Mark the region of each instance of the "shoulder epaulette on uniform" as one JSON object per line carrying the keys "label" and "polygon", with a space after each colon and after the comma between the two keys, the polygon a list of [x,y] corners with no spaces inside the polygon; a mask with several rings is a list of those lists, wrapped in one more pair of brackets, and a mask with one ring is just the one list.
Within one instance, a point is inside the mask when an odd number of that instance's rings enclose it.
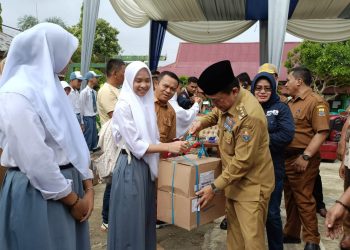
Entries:
{"label": "shoulder epaulette on uniform", "polygon": [[323,97],[318,94],[314,92],[312,92],[311,95],[319,102],[325,102],[325,99]]}
{"label": "shoulder epaulette on uniform", "polygon": [[237,105],[236,109],[238,112],[238,117],[240,120],[245,117],[247,116],[247,112],[244,106],[242,105],[238,106]]}

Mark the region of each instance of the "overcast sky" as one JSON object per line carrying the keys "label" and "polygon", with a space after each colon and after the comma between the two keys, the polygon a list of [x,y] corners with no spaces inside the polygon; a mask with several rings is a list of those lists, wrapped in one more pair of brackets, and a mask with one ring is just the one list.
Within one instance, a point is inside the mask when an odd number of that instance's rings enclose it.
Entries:
{"label": "overcast sky", "polygon": [[[58,16],[69,26],[76,24],[79,19],[81,5],[83,1],[81,0],[1,0],[3,24],[17,28],[18,18],[27,15],[35,15],[41,21],[48,17]],[[118,36],[119,42],[123,50],[123,55],[148,55],[149,33],[149,24],[141,28],[133,28],[126,25],[118,16],[111,5],[109,0],[100,0],[99,17],[108,21],[113,27],[117,28],[120,32]],[[162,55],[166,55],[168,59],[164,62],[161,62],[160,65],[165,65],[175,61],[179,43],[183,41],[177,38],[167,32],[166,34],[162,51]],[[259,31],[258,24],[256,24],[247,31],[228,42],[259,42]],[[288,34],[286,36],[286,41],[300,41],[300,39]],[[4,28],[3,31],[11,35],[16,35],[14,31]]]}

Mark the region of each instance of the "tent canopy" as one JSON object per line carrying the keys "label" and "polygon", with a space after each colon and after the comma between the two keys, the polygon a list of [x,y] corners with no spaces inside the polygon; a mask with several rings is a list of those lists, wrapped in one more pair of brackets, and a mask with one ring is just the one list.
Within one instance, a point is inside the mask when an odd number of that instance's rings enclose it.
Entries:
{"label": "tent canopy", "polygon": [[[286,31],[301,38],[315,41],[326,42],[346,40],[350,38],[350,0],[319,0],[315,1],[307,0],[180,0],[173,1],[154,0],[110,0],[113,7],[121,19],[131,27],[141,27],[151,21],[150,40],[150,70],[156,69],[161,51],[166,31],[186,41],[200,43],[212,43],[226,41],[242,33],[251,27],[255,22],[260,21],[260,63],[269,62],[280,68],[284,39]],[[99,0],[84,0],[84,13],[98,12],[98,8]],[[83,18],[83,30],[94,30],[95,23],[91,20],[85,23]],[[83,33],[83,48],[94,41],[90,36],[85,38]],[[87,57],[83,60],[90,62]]]}
{"label": "tent canopy", "polygon": [[[110,0],[113,7],[121,19],[127,24],[132,27],[142,27],[151,20],[158,21],[168,21],[168,26],[167,31],[184,40],[190,42],[207,43],[220,42],[228,40],[240,34],[249,28],[258,20],[268,20],[269,6],[274,13],[280,15],[283,9],[278,8],[282,2],[288,2],[288,16],[287,31],[296,36],[310,40],[326,42],[346,40],[350,38],[350,0],[343,0],[339,1],[329,0],[319,0],[315,1],[305,0],[282,0],[278,1],[264,0],[179,0],[175,1],[153,0]],[[281,25],[280,22],[274,25]]]}

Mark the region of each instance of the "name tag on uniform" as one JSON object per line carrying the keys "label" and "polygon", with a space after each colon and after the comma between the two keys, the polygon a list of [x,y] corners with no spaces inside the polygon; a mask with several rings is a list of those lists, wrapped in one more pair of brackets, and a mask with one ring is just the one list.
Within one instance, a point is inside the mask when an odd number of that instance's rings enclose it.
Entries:
{"label": "name tag on uniform", "polygon": [[227,144],[231,144],[232,142],[232,137],[233,137],[231,132],[225,131],[224,134],[224,139]]}
{"label": "name tag on uniform", "polygon": [[235,121],[229,116],[227,116],[225,121],[224,126],[227,132],[228,131],[232,131],[233,128],[235,124]]}

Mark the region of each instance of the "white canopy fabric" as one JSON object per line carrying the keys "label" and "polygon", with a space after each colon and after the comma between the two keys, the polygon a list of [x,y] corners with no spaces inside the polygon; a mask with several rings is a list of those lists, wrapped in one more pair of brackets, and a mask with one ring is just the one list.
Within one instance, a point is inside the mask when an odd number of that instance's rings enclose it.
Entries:
{"label": "white canopy fabric", "polygon": [[287,31],[291,34],[309,40],[319,42],[335,42],[342,41],[350,39],[350,19],[313,19],[309,20],[288,20]]}
{"label": "white canopy fabric", "polygon": [[[224,0],[220,1],[204,0],[179,0],[175,1],[153,0],[110,0],[113,7],[123,21],[131,27],[143,27],[149,20],[168,21],[168,31],[185,41],[206,43],[217,42],[222,42],[224,38],[228,40],[234,37],[245,31],[245,27],[252,25],[257,20],[246,20],[246,5],[250,2],[247,0],[240,0],[234,1]],[[344,26],[350,27],[350,0],[343,0],[339,1],[329,0],[319,0],[315,1],[305,0],[299,0],[294,11],[288,20],[287,31],[298,37],[318,41],[329,42],[331,37],[335,37],[335,41],[350,39],[349,28]],[[285,5],[289,5],[292,0],[284,0],[280,1],[272,1],[273,4],[269,4],[269,8],[278,16],[283,17],[287,20],[287,15]],[[215,33],[220,34],[216,40],[207,35]],[[273,22],[272,25],[281,26],[281,22]],[[231,30],[227,27],[233,25]],[[281,5],[282,9],[276,8]]]}
{"label": "white canopy fabric", "polygon": [[281,61],[283,49],[288,16],[289,5],[290,1],[288,0],[268,0],[268,21],[269,19],[268,26],[268,61],[277,66],[278,71],[280,68]]}
{"label": "white canopy fabric", "polygon": [[[149,20],[162,21],[168,21],[168,26],[167,31],[180,38],[186,41],[200,43],[213,43],[226,41],[242,33],[254,24],[258,20],[250,20],[246,18],[249,16],[247,5],[260,3],[258,1],[250,0],[223,0],[219,1],[209,0],[178,0],[174,1],[154,0],[110,0],[113,7],[123,21],[130,26],[135,27],[143,27]],[[350,39],[350,0],[343,0],[339,1],[329,0],[319,0],[315,1],[305,0],[266,0],[268,3],[268,60],[279,68],[283,46],[285,31],[301,38],[321,42],[340,41]],[[295,8],[289,13],[292,2]],[[252,6],[252,8],[259,8],[259,6]]]}
{"label": "white canopy fabric", "polygon": [[192,22],[169,22],[168,24],[167,31],[172,34],[184,40],[189,42],[200,43],[210,43],[223,42],[228,40],[242,33],[251,27],[256,21],[243,21],[225,21],[227,22],[219,21],[214,21],[208,22],[204,21]]}
{"label": "white canopy fabric", "polygon": [[[96,27],[96,23],[98,15],[100,0],[84,0],[83,15],[83,21],[82,38],[81,61],[81,72],[84,76],[89,70],[91,59],[93,46]],[[87,85],[85,80],[82,84],[81,89],[82,89]]]}

